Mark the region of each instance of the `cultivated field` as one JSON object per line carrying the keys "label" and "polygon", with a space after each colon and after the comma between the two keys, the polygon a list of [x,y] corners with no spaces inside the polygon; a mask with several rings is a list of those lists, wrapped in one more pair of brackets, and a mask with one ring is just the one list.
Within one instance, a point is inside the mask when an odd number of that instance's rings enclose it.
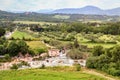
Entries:
{"label": "cultivated field", "polygon": [[27,44],[32,48],[47,48],[45,44],[44,44],[40,41],[28,41]]}
{"label": "cultivated field", "polygon": [[24,32],[16,31],[12,34],[12,38],[13,36],[16,40],[16,38],[23,39],[23,37],[28,39],[31,38],[29,39],[35,38],[30,35]]}
{"label": "cultivated field", "polygon": [[95,46],[103,46],[105,48],[110,48],[116,45],[117,44],[107,43],[82,43],[80,44],[85,45],[89,48],[93,48]]}
{"label": "cultivated field", "polygon": [[71,16],[63,15],[56,15],[52,18],[63,19],[69,19],[70,17]]}
{"label": "cultivated field", "polygon": [[27,24],[41,24],[39,25],[50,24],[55,25],[57,23],[49,22],[42,22],[30,21],[14,21],[14,23],[18,23]]}

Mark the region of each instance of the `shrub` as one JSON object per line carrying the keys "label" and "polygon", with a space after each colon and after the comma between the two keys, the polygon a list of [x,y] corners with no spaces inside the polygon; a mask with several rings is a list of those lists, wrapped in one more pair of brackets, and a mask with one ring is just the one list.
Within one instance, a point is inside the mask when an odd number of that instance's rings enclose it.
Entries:
{"label": "shrub", "polygon": [[115,68],[109,68],[108,71],[108,73],[114,76],[120,76],[120,70],[116,70]]}
{"label": "shrub", "polygon": [[25,66],[29,66],[28,62],[22,61],[21,64]]}
{"label": "shrub", "polygon": [[99,56],[104,53],[104,50],[102,46],[95,46],[93,49],[93,53],[92,51],[93,55],[94,56]]}
{"label": "shrub", "polygon": [[43,63],[42,66],[41,65],[40,69],[45,69],[45,65]]}
{"label": "shrub", "polygon": [[87,59],[86,66],[89,68],[95,68],[95,63],[97,60],[97,58],[95,57],[91,57]]}
{"label": "shrub", "polygon": [[18,70],[16,69],[18,69],[18,65],[17,64],[13,64],[11,68],[10,69]]}
{"label": "shrub", "polygon": [[113,75],[114,76],[120,76],[120,53],[119,55],[120,51],[120,46],[119,45],[105,50],[103,51],[102,52],[103,48],[98,46],[99,47],[95,47],[94,53],[95,54],[91,55],[92,56],[88,58],[87,61],[86,66],[89,68],[94,68],[100,70],[101,70],[108,73],[109,74]]}
{"label": "shrub", "polygon": [[38,53],[40,54],[46,52],[46,50],[41,48],[42,49],[37,49]]}
{"label": "shrub", "polygon": [[73,59],[82,59],[84,54],[78,49],[71,49],[67,54],[67,56]]}
{"label": "shrub", "polygon": [[7,61],[11,61],[11,58],[9,54],[5,54],[5,58]]}
{"label": "shrub", "polygon": [[52,46],[60,45],[62,43],[60,41],[56,40],[52,40],[48,43]]}
{"label": "shrub", "polygon": [[79,64],[75,64],[76,70],[76,71],[80,71],[81,69],[81,65]]}

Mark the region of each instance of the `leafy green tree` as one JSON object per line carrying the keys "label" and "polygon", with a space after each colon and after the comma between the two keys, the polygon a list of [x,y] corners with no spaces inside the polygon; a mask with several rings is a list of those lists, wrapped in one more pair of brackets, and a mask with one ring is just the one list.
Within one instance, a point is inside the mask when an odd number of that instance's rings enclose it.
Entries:
{"label": "leafy green tree", "polygon": [[77,48],[79,47],[79,44],[77,39],[75,39],[74,43],[74,47]]}
{"label": "leafy green tree", "polygon": [[67,54],[67,56],[73,59],[82,59],[84,55],[79,49],[71,49]]}
{"label": "leafy green tree", "polygon": [[112,51],[112,60],[116,62],[119,61],[120,61],[120,46],[115,46]]}
{"label": "leafy green tree", "polygon": [[11,68],[12,70],[16,70],[20,67],[16,64],[13,64]]}
{"label": "leafy green tree", "polygon": [[16,45],[16,41],[13,41],[9,43],[8,47],[8,51],[11,57],[12,56],[16,56],[17,55],[19,51],[17,50],[19,49],[17,43]]}
{"label": "leafy green tree", "polygon": [[0,37],[4,35],[5,34],[5,30],[4,29],[0,27]]}
{"label": "leafy green tree", "polygon": [[29,48],[27,44],[25,43],[27,42],[21,41],[14,41],[10,42],[7,49],[8,49],[8,54],[9,52],[10,56],[14,56],[18,55],[19,52],[23,54],[23,55],[27,53],[28,51],[29,53]]}
{"label": "leafy green tree", "polygon": [[4,55],[3,50],[4,52],[4,47],[0,45],[0,55]]}
{"label": "leafy green tree", "polygon": [[98,60],[98,57],[90,57],[87,59],[86,66],[89,68],[96,68],[95,65]]}
{"label": "leafy green tree", "polygon": [[92,55],[95,56],[101,56],[99,55],[104,54],[104,50],[102,46],[96,46],[93,48]]}
{"label": "leafy green tree", "polygon": [[77,63],[78,64],[74,64],[76,69],[76,71],[80,71],[81,69],[81,65]]}
{"label": "leafy green tree", "polygon": [[18,52],[22,52],[20,53],[25,54],[27,53],[29,49],[28,50],[29,47],[25,41],[24,41],[21,40],[17,42],[18,48]]}

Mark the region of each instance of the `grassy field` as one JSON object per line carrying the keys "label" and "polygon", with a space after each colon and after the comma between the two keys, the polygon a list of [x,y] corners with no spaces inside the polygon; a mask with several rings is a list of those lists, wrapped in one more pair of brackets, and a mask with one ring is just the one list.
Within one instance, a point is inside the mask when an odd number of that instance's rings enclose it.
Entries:
{"label": "grassy field", "polygon": [[63,15],[56,15],[52,18],[63,19],[69,19],[70,17],[71,16]]}
{"label": "grassy field", "polygon": [[40,41],[28,41],[27,43],[30,47],[31,48],[35,49],[36,48],[47,48],[45,44]]}
{"label": "grassy field", "polygon": [[38,24],[42,25],[46,24],[50,24],[54,25],[58,23],[46,22],[42,22],[30,21],[14,21],[14,23],[18,23],[29,24]]}
{"label": "grassy field", "polygon": [[[114,46],[117,44],[107,43],[94,43],[90,42],[92,43],[88,42],[90,40],[83,38],[85,37],[80,36],[79,35],[78,40],[80,43],[80,44],[88,46],[88,48],[94,48],[92,47],[100,45],[103,46],[105,48],[109,48]],[[23,37],[27,39],[27,38],[30,39],[28,38],[35,39],[33,36],[25,32],[15,31],[12,35],[12,37],[22,39]],[[46,48],[45,44],[44,44],[39,41],[29,41],[31,42],[27,42],[29,46],[33,49],[36,49],[41,48],[46,49]],[[41,38],[48,39],[46,38],[50,39],[52,39],[46,36],[42,36],[44,37],[40,37],[39,39],[43,39]],[[112,37],[108,38],[111,39],[111,38]],[[54,35],[53,34],[53,36],[54,36]],[[104,37],[105,37],[105,36],[104,35]]]}
{"label": "grassy field", "polygon": [[60,71],[50,70],[42,69],[44,70],[40,69],[32,69],[30,70],[20,70],[14,71],[16,70],[10,71],[11,70],[7,71],[0,71],[0,80],[107,80],[107,79],[94,75],[81,72],[73,71]]}
{"label": "grassy field", "polygon": [[116,44],[104,43],[80,43],[80,44],[88,46],[88,48],[93,48],[95,46],[103,46],[105,48],[110,48],[116,45]]}
{"label": "grassy field", "polygon": [[[93,48],[94,46],[98,46],[99,45],[105,47],[103,48],[108,48],[112,47],[116,45],[116,43],[104,43],[107,42],[114,41],[114,40],[116,37],[117,36],[109,35],[103,35],[98,38],[99,40],[104,41],[106,42],[103,43],[95,42],[97,43],[93,42],[90,42],[90,40],[85,38],[83,35],[79,34],[77,34],[76,36],[78,40],[78,41],[80,44],[88,46],[89,48]],[[95,35],[97,36],[98,35],[94,34]]]}
{"label": "grassy field", "polygon": [[27,43],[31,49],[36,53],[34,54],[38,54],[39,53],[39,49],[41,49],[47,51],[48,47],[43,43],[40,41],[27,41]]}
{"label": "grassy field", "polygon": [[12,37],[22,39],[24,37],[25,38],[29,38],[27,39],[32,38],[30,39],[35,38],[30,35],[24,32],[16,31],[12,34]]}

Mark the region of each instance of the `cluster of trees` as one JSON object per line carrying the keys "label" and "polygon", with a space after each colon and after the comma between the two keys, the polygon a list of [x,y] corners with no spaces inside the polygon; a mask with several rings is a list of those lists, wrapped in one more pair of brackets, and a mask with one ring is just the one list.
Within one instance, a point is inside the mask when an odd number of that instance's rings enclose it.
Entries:
{"label": "cluster of trees", "polygon": [[5,30],[4,29],[0,27],[0,37],[4,35],[5,34]]}
{"label": "cluster of trees", "polygon": [[83,23],[75,22],[73,23],[68,23],[53,25],[48,25],[47,27],[43,28],[39,27],[41,28],[37,27],[39,28],[35,27],[34,27],[30,30],[32,30],[36,31],[34,30],[39,31],[48,31],[46,32],[53,31],[57,31],[58,32],[59,31],[71,33],[71,32],[75,32],[80,33],[80,32],[91,33],[89,32],[98,33],[102,33],[106,34],[119,35],[120,33],[120,22],[113,23],[99,24],[98,23],[99,27],[98,28],[97,24],[95,25],[91,23],[92,24],[88,23]]}
{"label": "cluster of trees", "polygon": [[20,53],[22,53],[24,55],[27,53],[33,54],[33,52],[32,51],[26,43],[27,42],[25,42],[21,40],[17,40],[9,41],[7,40],[3,37],[1,37],[2,36],[5,34],[5,29],[1,28],[0,29],[0,51],[0,55],[4,55],[6,57],[1,59],[0,58],[0,62],[3,62],[10,61],[10,57],[12,57],[16,56]]}
{"label": "cluster of trees", "polygon": [[73,59],[86,59],[87,56],[85,52],[89,51],[88,50],[87,46],[80,45],[77,40],[78,39],[75,39],[74,44],[68,45],[70,46],[69,53],[68,51],[67,56]]}
{"label": "cluster of trees", "polygon": [[120,45],[116,45],[118,46],[111,47],[113,48],[105,49],[101,46],[97,46],[93,48],[93,51],[90,57],[88,58],[87,63],[88,64],[86,64],[88,68],[91,68],[101,70],[110,74],[114,76],[120,76]]}
{"label": "cluster of trees", "polygon": [[3,55],[8,54],[12,57],[16,56],[20,53],[22,53],[24,55],[27,53],[32,54],[32,51],[28,48],[30,47],[26,44],[27,43],[21,40],[19,41],[12,41],[10,42],[6,41],[1,45],[0,46],[0,55]]}
{"label": "cluster of trees", "polygon": [[10,31],[11,32],[15,29],[17,25],[11,21],[6,21],[4,22],[0,21],[0,27],[5,29],[6,31]]}
{"label": "cluster of trees", "polygon": [[116,44],[117,42],[118,40],[119,42],[119,35],[113,35],[107,34],[109,35],[104,35],[103,33],[99,33],[95,34],[91,33],[88,34],[82,33],[81,33],[83,37],[84,35],[84,38],[89,40],[89,42],[98,43],[107,43]]}
{"label": "cluster of trees", "polygon": [[[17,29],[22,30],[23,30],[27,28],[28,27],[31,29],[29,30],[36,31],[43,31],[43,29],[40,24],[27,24],[19,23],[15,23],[12,21],[6,21],[4,22],[0,21],[0,30],[1,32],[3,28],[4,30],[12,32],[16,27],[20,27]],[[47,24],[45,25],[46,26],[47,26]],[[2,28],[2,29],[1,30],[1,28]],[[44,26],[44,25],[43,25],[43,26]]]}
{"label": "cluster of trees", "polygon": [[30,30],[40,32],[44,30],[39,24],[32,24],[28,27],[30,27]]}

